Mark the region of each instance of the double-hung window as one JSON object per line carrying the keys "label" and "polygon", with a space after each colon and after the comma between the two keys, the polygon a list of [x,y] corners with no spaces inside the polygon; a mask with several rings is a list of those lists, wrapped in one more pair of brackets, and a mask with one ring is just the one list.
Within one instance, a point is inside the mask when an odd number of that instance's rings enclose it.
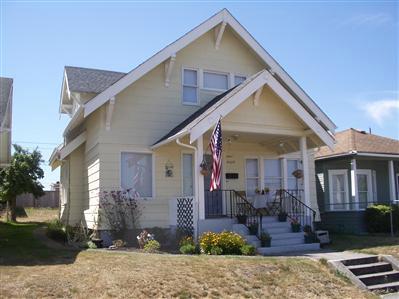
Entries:
{"label": "double-hung window", "polygon": [[244,76],[239,75],[235,75],[234,78],[234,86],[235,86],[241,83],[246,80],[246,77]]}
{"label": "double-hung window", "polygon": [[129,190],[129,193],[138,198],[151,197],[153,196],[153,172],[152,174],[153,167],[152,158],[152,154],[142,153],[123,152],[121,155],[121,186],[123,190]]}
{"label": "double-hung window", "polygon": [[255,191],[259,186],[259,174],[258,159],[250,158],[252,159],[246,159],[246,194],[248,197],[252,197],[255,195]]}
{"label": "double-hung window", "polygon": [[330,210],[348,210],[349,208],[348,178],[347,170],[341,169],[343,170],[329,170],[329,186],[330,194],[329,192],[330,200]]}
{"label": "double-hung window", "polygon": [[196,105],[200,104],[199,103],[198,92],[198,71],[194,69],[183,69],[183,96],[182,94],[183,99],[182,100],[183,104]]}
{"label": "double-hung window", "polygon": [[227,73],[223,73],[208,71],[204,71],[203,74],[203,87],[204,89],[220,91],[226,91],[228,88],[228,80],[229,76]]}

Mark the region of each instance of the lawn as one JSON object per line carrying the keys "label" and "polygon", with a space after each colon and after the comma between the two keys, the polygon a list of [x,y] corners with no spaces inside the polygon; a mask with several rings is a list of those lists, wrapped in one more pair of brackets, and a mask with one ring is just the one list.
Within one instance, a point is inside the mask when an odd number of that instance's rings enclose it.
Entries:
{"label": "lawn", "polygon": [[163,297],[194,298],[204,297],[217,298],[226,297],[239,298],[243,297],[252,298],[373,298],[375,297],[359,290],[342,277],[331,272],[324,264],[305,258],[285,258],[201,256],[185,256],[181,255],[105,252],[100,250],[82,251],[53,250],[48,248],[33,236],[32,232],[41,225],[37,223],[8,224],[0,222],[0,273],[1,277],[0,294],[2,298],[29,297],[37,298],[54,297],[97,297],[101,298],[116,297],[122,298]]}
{"label": "lawn", "polygon": [[351,250],[353,251],[372,254],[383,254],[392,255],[398,259],[399,259],[399,236],[392,237],[387,234],[363,235],[354,235],[336,234],[332,234],[331,238],[333,242],[328,248],[339,251]]}

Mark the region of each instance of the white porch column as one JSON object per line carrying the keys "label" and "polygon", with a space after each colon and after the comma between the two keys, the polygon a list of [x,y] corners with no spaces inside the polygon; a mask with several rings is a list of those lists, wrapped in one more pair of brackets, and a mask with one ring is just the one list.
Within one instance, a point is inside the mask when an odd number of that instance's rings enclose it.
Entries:
{"label": "white porch column", "polygon": [[391,161],[388,161],[388,168],[389,174],[388,172],[389,178],[389,188],[390,200],[391,202],[396,200],[395,188],[395,184],[394,169],[393,160],[389,160]]}
{"label": "white porch column", "polygon": [[282,188],[287,190],[288,188],[288,180],[287,163],[287,158],[283,158],[282,161],[282,168],[283,180],[283,184]]}
{"label": "white porch column", "polygon": [[301,138],[300,136],[300,148],[302,161],[303,171],[303,175],[304,195],[304,203],[308,206],[310,207],[310,187],[309,166],[309,162],[307,150],[307,143],[306,136],[302,136]]}
{"label": "white porch column", "polygon": [[201,173],[200,171],[201,169],[200,165],[203,160],[203,136],[201,135],[197,140],[197,164],[195,167],[195,171],[197,172],[198,176],[198,184],[197,195],[199,214],[199,220],[201,220],[205,219],[205,204],[204,183],[204,177]]}
{"label": "white porch column", "polygon": [[352,202],[355,202],[355,206],[357,210],[359,207],[358,189],[357,184],[357,166],[356,159],[352,159],[351,162],[351,192]]}

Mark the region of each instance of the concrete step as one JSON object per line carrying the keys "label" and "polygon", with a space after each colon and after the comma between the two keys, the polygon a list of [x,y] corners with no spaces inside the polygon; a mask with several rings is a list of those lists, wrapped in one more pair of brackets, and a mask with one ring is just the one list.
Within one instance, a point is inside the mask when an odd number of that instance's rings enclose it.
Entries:
{"label": "concrete step", "polygon": [[397,281],[395,282],[387,283],[368,286],[368,289],[372,291],[392,292],[396,292],[399,291],[399,281]]}
{"label": "concrete step", "polygon": [[247,227],[243,224],[233,224],[232,227],[232,231],[237,233],[243,236],[249,234],[249,231]]}
{"label": "concrete step", "polygon": [[278,217],[276,216],[263,216],[262,219],[262,223],[278,222]]}
{"label": "concrete step", "polygon": [[395,271],[381,272],[363,275],[358,276],[358,280],[359,278],[364,284],[368,286],[373,285],[389,283],[394,282],[399,282],[399,271]]}
{"label": "concrete step", "polygon": [[259,241],[258,237],[254,235],[242,235],[243,238],[248,242],[255,241]]}
{"label": "concrete step", "polygon": [[304,238],[304,233],[302,232],[295,233],[289,232],[290,233],[286,233],[270,234],[270,235],[272,238],[272,240],[288,239],[291,238]]}
{"label": "concrete step", "polygon": [[271,235],[281,234],[290,233],[292,232],[291,227],[287,226],[286,227],[282,227],[268,228],[264,229]]}
{"label": "concrete step", "polygon": [[318,243],[314,243],[310,244],[302,244],[286,246],[265,247],[259,247],[257,250],[259,254],[266,255],[277,255],[289,253],[294,252],[311,251],[315,251],[320,249],[320,244]]}
{"label": "concrete step", "polygon": [[378,256],[371,256],[369,257],[357,258],[353,259],[349,259],[341,261],[345,266],[359,265],[364,264],[376,263],[379,262]]}
{"label": "concrete step", "polygon": [[271,241],[271,246],[273,247],[282,246],[295,245],[304,244],[304,237],[300,237],[298,238],[281,239],[277,240],[273,239]]}
{"label": "concrete step", "polygon": [[349,266],[347,267],[351,272],[357,276],[375,273],[392,271],[393,270],[392,265],[386,262],[375,262],[377,263],[364,264]]}
{"label": "concrete step", "polygon": [[274,228],[289,227],[291,230],[291,224],[287,222],[269,222],[267,223],[262,223],[262,226],[264,230],[269,230],[270,228]]}

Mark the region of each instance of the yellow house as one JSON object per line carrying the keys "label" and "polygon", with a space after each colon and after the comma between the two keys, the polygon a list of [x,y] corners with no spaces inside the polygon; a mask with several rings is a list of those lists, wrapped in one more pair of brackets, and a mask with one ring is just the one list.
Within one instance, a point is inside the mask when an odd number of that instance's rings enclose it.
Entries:
{"label": "yellow house", "polygon": [[12,107],[13,85],[13,79],[9,78],[0,77],[0,168],[7,166],[10,162],[11,158],[11,141],[12,119]]}
{"label": "yellow house", "polygon": [[[276,251],[282,251],[291,244],[308,245],[293,239],[285,223],[275,223],[276,214],[286,211],[289,220],[301,222],[303,226],[318,220],[313,149],[325,145],[333,147],[335,125],[316,104],[246,30],[227,10],[225,8],[145,61],[127,74],[123,73],[72,67],[65,67],[60,106],[60,112],[70,115],[71,119],[64,133],[64,143],[55,150],[50,160],[52,167],[61,167],[62,204],[61,213],[63,221],[69,224],[83,223],[93,229],[98,216],[99,190],[133,190],[143,208],[140,227],[180,228],[190,230],[196,235],[206,230],[219,230],[226,229],[239,231],[257,246],[260,242],[254,237],[248,237],[246,231],[253,223],[273,235],[272,247]],[[210,135],[219,119],[221,119],[223,147],[221,189],[213,192],[209,191],[211,160],[209,146]],[[243,214],[247,215],[245,224],[237,224],[236,217]]]}

